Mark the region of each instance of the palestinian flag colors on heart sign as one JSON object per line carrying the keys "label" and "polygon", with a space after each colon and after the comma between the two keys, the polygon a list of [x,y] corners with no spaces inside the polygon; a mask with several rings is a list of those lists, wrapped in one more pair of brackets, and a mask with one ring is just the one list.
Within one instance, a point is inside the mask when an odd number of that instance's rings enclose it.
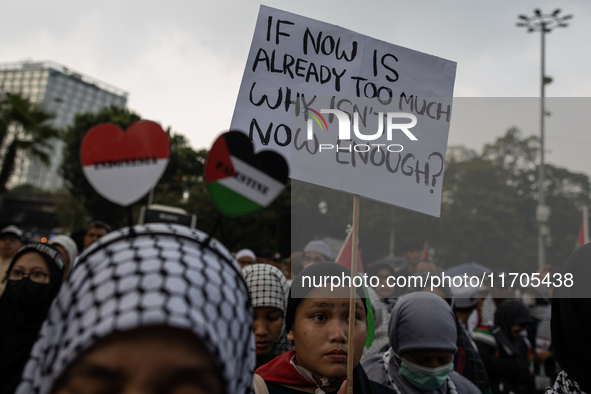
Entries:
{"label": "palestinian flag colors on heart sign", "polygon": [[286,161],[280,154],[270,151],[262,151],[255,155],[253,151],[253,145],[247,135],[239,131],[230,131],[221,135],[214,143],[208,154],[205,169],[205,180],[211,197],[218,210],[226,216],[238,216],[252,212],[267,206],[276,199],[286,186],[289,170]]}
{"label": "palestinian flag colors on heart sign", "polygon": [[123,206],[127,206],[137,201],[147,194],[150,189],[156,185],[167,167],[170,155],[170,144],[168,135],[158,123],[144,120],[134,123],[125,132],[113,124],[100,124],[90,129],[86,134],[80,146],[80,158],[84,175],[97,193],[112,202]]}

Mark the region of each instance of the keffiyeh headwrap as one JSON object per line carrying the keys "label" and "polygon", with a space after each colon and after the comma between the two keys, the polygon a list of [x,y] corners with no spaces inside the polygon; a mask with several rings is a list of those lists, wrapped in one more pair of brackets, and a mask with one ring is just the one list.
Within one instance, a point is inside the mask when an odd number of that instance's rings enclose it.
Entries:
{"label": "keffiyeh headwrap", "polygon": [[558,375],[555,381],[552,386],[547,387],[545,394],[586,394],[580,387],[578,383],[570,378],[567,373],[563,369]]}
{"label": "keffiyeh headwrap", "polygon": [[[275,266],[268,264],[254,264],[246,267],[242,270],[251,298],[253,308],[260,307],[273,307],[279,309],[284,312],[284,318],[288,299],[289,286],[283,273]],[[278,356],[292,349],[293,345],[286,339],[285,320],[284,322],[275,346],[274,356]]]}
{"label": "keffiyeh headwrap", "polygon": [[49,393],[54,382],[81,353],[102,338],[117,331],[125,331],[145,326],[163,325],[185,329],[196,335],[212,355],[220,372],[227,394],[252,393],[252,378],[255,365],[255,355],[252,331],[252,312],[247,289],[238,267],[225,247],[215,240],[205,244],[206,234],[181,226],[157,224],[134,227],[135,235],[130,235],[127,228],[106,235],[82,254],[68,281],[63,285],[50,310],[23,374],[23,381],[16,393]]}
{"label": "keffiyeh headwrap", "polygon": [[250,294],[253,307],[273,307],[285,311],[286,307],[289,287],[286,279],[282,272],[275,266],[268,264],[254,264],[243,268],[243,274]]}

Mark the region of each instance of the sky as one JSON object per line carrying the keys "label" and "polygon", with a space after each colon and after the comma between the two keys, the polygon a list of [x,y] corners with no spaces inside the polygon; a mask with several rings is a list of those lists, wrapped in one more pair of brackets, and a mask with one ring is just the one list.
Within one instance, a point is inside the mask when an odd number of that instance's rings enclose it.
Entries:
{"label": "sky", "polygon": [[[547,162],[591,175],[591,132],[585,119],[590,103],[591,89],[589,40],[591,36],[591,1],[518,1],[429,0],[299,1],[269,0],[263,3],[250,0],[189,1],[105,0],[98,2],[63,0],[57,2],[18,0],[4,0],[1,7],[4,17],[0,29],[0,62],[51,60],[129,92],[128,107],[147,119],[156,121],[187,137],[194,148],[209,148],[216,136],[229,128],[259,9],[262,4],[340,26],[374,38],[457,62],[454,96],[458,98],[452,119],[449,138],[449,145],[463,145],[480,152],[484,144],[493,142],[512,126],[520,127],[524,136],[539,133],[540,56],[540,33],[527,33],[526,29],[516,27],[517,14],[532,15],[535,7],[547,14],[560,7],[563,14],[574,14],[568,28],[559,28],[546,36],[546,74],[554,79],[546,88],[546,96],[558,98],[548,100],[547,135]],[[522,100],[491,100],[482,98],[529,98]]]}

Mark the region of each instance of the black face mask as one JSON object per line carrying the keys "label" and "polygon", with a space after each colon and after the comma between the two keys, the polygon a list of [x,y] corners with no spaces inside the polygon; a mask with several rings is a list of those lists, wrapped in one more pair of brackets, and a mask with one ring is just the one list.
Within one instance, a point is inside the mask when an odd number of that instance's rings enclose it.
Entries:
{"label": "black face mask", "polygon": [[29,309],[32,307],[42,304],[44,300],[46,300],[49,295],[51,287],[49,283],[45,284],[35,283],[28,278],[24,278],[20,280],[8,280],[5,292],[11,301],[17,306]]}

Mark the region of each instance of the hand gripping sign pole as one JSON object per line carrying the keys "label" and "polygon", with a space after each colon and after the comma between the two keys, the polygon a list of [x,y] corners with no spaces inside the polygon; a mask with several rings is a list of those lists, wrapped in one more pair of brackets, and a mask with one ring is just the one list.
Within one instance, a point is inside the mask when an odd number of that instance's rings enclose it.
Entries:
{"label": "hand gripping sign pole", "polygon": [[353,206],[352,244],[351,280],[349,307],[349,316],[347,362],[347,394],[353,394],[353,372],[354,350],[355,314],[356,290],[353,281],[357,273],[358,240],[359,220],[359,215],[360,199],[359,195],[354,195]]}

